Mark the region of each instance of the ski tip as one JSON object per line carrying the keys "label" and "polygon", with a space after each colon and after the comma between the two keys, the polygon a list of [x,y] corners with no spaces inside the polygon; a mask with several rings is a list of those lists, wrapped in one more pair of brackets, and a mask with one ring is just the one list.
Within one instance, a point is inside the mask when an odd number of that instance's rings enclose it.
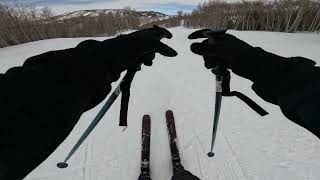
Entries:
{"label": "ski tip", "polygon": [[208,155],[208,157],[214,157],[216,155],[212,152],[210,152],[206,155]]}
{"label": "ski tip", "polygon": [[64,162],[61,162],[57,164],[57,167],[61,169],[67,168],[68,166],[68,164]]}
{"label": "ski tip", "polygon": [[143,120],[149,120],[150,122],[150,118],[151,119],[149,115],[144,115],[143,118]]}
{"label": "ski tip", "polygon": [[144,115],[143,117],[142,124],[145,125],[149,125],[149,127],[151,123],[151,119],[149,115]]}
{"label": "ski tip", "polygon": [[167,119],[174,119],[173,112],[172,110],[168,110],[167,109],[166,114]]}

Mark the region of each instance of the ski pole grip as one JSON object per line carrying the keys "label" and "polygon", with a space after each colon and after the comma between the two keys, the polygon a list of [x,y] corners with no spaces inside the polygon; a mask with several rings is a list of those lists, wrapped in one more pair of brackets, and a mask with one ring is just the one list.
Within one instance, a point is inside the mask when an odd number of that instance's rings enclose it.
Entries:
{"label": "ski pole grip", "polygon": [[217,75],[216,78],[216,92],[218,93],[222,93],[223,91],[222,83],[223,81],[223,76]]}
{"label": "ski pole grip", "polygon": [[215,74],[216,78],[216,92],[218,93],[222,93],[224,88],[223,85],[224,78],[223,73],[228,70],[224,69],[223,68],[221,65],[218,65],[212,69],[212,73]]}

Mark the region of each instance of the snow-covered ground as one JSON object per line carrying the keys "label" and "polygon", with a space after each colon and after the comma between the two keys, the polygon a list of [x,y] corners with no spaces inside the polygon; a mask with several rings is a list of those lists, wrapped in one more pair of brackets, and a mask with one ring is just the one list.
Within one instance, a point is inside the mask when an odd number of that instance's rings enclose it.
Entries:
{"label": "snow-covered ground", "polygon": [[[56,164],[62,161],[98,111],[102,104],[82,116],[79,122],[65,142],[43,163],[25,179],[30,180],[136,180],[140,172],[141,117],[146,113],[150,114],[152,119],[151,146],[151,175],[153,180],[169,180],[172,175],[170,154],[164,114],[167,109],[172,109],[175,115],[182,161],[185,167],[203,180],[320,180],[320,140],[310,133],[285,118],[278,107],[263,101],[251,90],[251,82],[234,75],[231,84],[232,89],[243,92],[264,107],[271,114],[265,117],[261,117],[236,98],[224,98],[223,103],[215,150],[216,156],[210,159],[206,155],[209,149],[212,128],[212,120],[214,108],[214,94],[215,90],[214,75],[204,68],[202,58],[192,54],[189,48],[192,41],[187,40],[187,35],[195,30],[180,28],[169,29],[175,37],[171,40],[163,40],[178,51],[179,56],[172,58],[157,56],[152,67],[144,67],[136,76],[132,85],[132,92],[129,110],[129,128],[122,133],[122,128],[118,127],[120,99],[119,98],[98,126],[76,153],[69,161],[69,167],[63,170],[56,168]],[[315,60],[320,64],[320,35],[312,33],[299,33],[293,34],[265,32],[248,32],[230,31],[230,33],[255,46],[260,46],[267,50],[283,56],[304,56]],[[34,42],[0,49],[0,72],[5,72],[8,68],[22,64],[25,59],[33,55],[52,50],[73,47],[84,38],[75,39],[57,39]]]}

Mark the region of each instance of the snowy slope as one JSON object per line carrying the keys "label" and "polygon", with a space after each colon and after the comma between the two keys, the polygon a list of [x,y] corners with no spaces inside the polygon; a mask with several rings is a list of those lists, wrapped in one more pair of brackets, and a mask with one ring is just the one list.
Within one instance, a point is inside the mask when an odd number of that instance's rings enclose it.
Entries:
{"label": "snowy slope", "polygon": [[[255,95],[250,88],[251,82],[233,75],[231,88],[243,92],[252,98],[270,112],[269,116],[263,118],[259,116],[236,98],[224,98],[222,106],[221,119],[219,126],[215,151],[217,157],[210,159],[205,155],[209,151],[214,103],[214,76],[204,68],[202,59],[190,52],[189,47],[192,41],[187,40],[187,35],[195,30],[180,28],[169,29],[175,37],[171,40],[164,40],[178,51],[179,56],[172,58],[168,58],[158,55],[152,67],[144,67],[137,75],[132,85],[132,92],[129,110],[129,127],[124,133],[118,125],[120,98],[113,106],[103,120],[71,159],[68,169],[62,170],[56,168],[56,163],[62,161],[98,111],[102,104],[82,116],[79,122],[69,137],[48,159],[25,179],[30,180],[136,180],[140,170],[140,152],[141,120],[144,113],[150,113],[152,120],[151,145],[152,180],[169,180],[172,174],[169,145],[166,130],[164,113],[168,109],[173,109],[175,114],[179,141],[179,145],[184,166],[203,180],[320,180],[320,141],[314,135],[292,123],[284,117],[278,107],[267,103]],[[249,32],[229,31],[231,33],[255,46],[261,46],[265,49],[284,56],[303,56],[316,60],[320,63],[320,34],[294,34],[263,32]],[[24,59],[30,56],[50,50],[72,47],[84,39],[57,39],[41,41],[0,49],[0,72],[4,72],[10,67],[22,64]]]}

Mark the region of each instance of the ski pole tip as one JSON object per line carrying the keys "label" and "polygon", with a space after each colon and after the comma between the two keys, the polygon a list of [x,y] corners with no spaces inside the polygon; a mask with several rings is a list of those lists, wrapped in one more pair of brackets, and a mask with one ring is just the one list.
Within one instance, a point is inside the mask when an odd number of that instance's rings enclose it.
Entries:
{"label": "ski pole tip", "polygon": [[212,152],[210,152],[206,155],[208,155],[208,157],[212,157],[216,155]]}
{"label": "ski pole tip", "polygon": [[61,162],[57,164],[57,167],[61,169],[67,168],[68,166],[69,165],[65,162]]}

